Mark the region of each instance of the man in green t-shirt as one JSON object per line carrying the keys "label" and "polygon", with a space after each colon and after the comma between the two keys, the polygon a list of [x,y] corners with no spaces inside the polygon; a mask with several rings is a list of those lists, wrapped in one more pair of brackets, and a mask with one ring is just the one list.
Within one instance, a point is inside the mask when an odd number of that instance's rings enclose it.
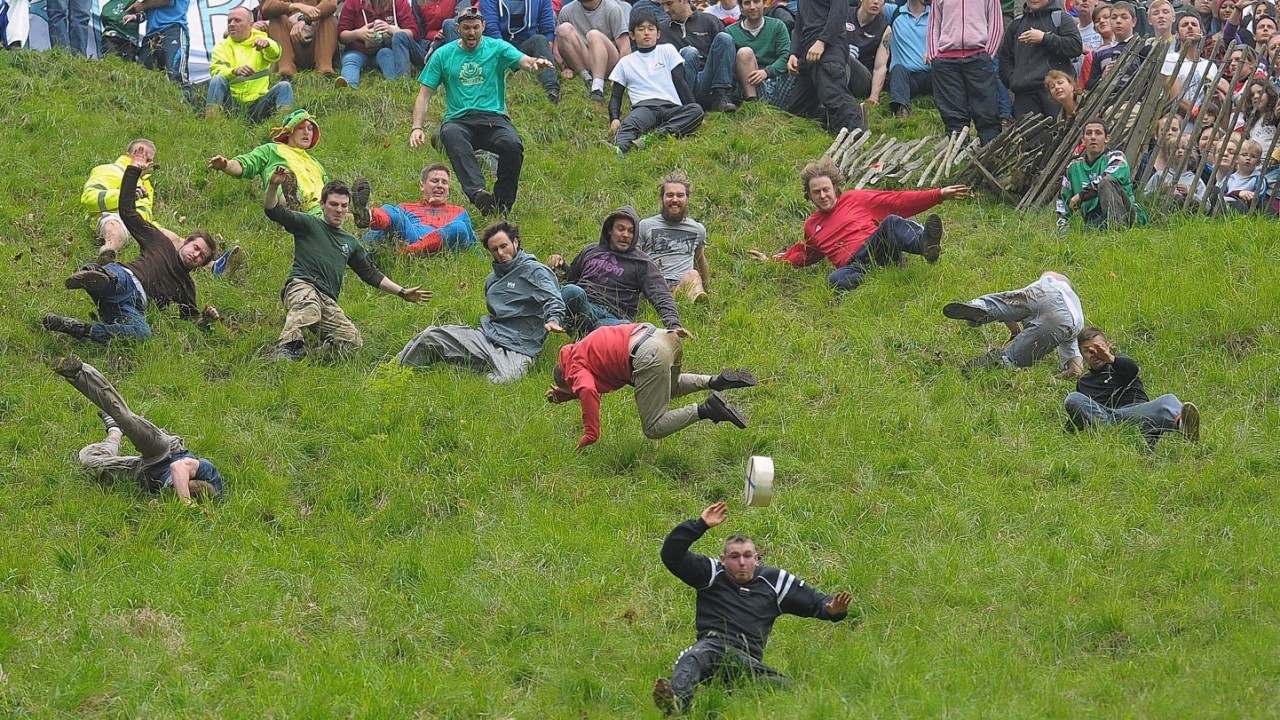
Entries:
{"label": "man in green t-shirt", "polygon": [[[545,59],[526,56],[508,42],[483,36],[485,19],[476,8],[468,8],[458,17],[457,26],[461,38],[438,49],[431,57],[419,78],[421,85],[414,107],[410,144],[412,148],[420,147],[425,141],[424,125],[427,107],[433,93],[443,85],[446,107],[439,133],[440,140],[466,195],[482,214],[507,213],[515,202],[523,159],[523,142],[506,113],[506,72],[517,68],[532,73],[555,66]],[[496,180],[492,193],[488,191],[475,154],[476,149],[488,150],[498,156]]]}
{"label": "man in green t-shirt", "polygon": [[313,327],[323,338],[322,350],[344,352],[356,350],[363,344],[361,334],[336,303],[343,283],[344,270],[348,266],[367,284],[412,303],[430,299],[431,293],[416,287],[404,288],[383,275],[369,260],[364,250],[355,237],[341,228],[349,207],[351,192],[346,184],[338,180],[327,182],[321,193],[321,217],[290,210],[279,203],[279,187],[288,180],[289,170],[279,166],[269,178],[264,203],[266,215],[293,235],[295,241],[294,258],[282,295],[286,311],[285,323],[274,358],[280,360],[299,360],[306,356],[303,331]]}

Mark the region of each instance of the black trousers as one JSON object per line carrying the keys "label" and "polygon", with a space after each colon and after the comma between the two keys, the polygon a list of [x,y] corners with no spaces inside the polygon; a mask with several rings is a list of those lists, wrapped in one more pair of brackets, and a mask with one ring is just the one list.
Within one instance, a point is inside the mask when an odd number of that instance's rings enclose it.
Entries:
{"label": "black trousers", "polygon": [[959,132],[972,121],[976,127],[980,141],[985,144],[998,135],[1001,129],[997,98],[997,89],[995,68],[991,57],[985,52],[965,58],[935,58],[932,63],[934,100],[948,133],[953,134]]}
{"label": "black trousers", "polygon": [[1028,114],[1037,113],[1049,117],[1058,117],[1061,113],[1061,106],[1050,98],[1048,91],[1043,86],[1036,90],[1015,93],[1013,104],[1012,103],[1013,115],[1016,119]]}
{"label": "black trousers", "polygon": [[493,113],[478,112],[467,114],[444,123],[440,130],[441,142],[466,195],[474,202],[476,194],[485,188],[484,176],[475,156],[476,149],[486,150],[498,155],[497,176],[493,193],[497,205],[504,210],[510,210],[516,199],[523,160],[523,145],[520,136],[507,117]]}
{"label": "black trousers", "polygon": [[785,687],[790,681],[785,675],[761,662],[742,650],[719,639],[709,637],[701,639],[681,653],[677,660],[671,679],[671,686],[680,709],[687,708],[698,685],[718,676],[731,681],[740,677],[760,679],[779,687]]}
{"label": "black trousers", "polygon": [[801,58],[800,70],[790,94],[784,103],[784,110],[796,115],[818,119],[823,122],[830,131],[835,132],[842,128],[850,130],[865,129],[866,125],[857,101],[849,89],[849,82],[846,70],[848,59],[848,48],[842,44],[834,44],[827,47],[817,63],[811,66]]}

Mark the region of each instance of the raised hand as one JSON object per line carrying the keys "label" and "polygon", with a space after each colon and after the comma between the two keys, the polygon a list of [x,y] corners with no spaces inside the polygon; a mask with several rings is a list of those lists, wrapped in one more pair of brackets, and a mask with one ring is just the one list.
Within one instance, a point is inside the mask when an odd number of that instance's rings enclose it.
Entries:
{"label": "raised hand", "polygon": [[725,502],[720,501],[709,506],[702,511],[701,516],[702,520],[710,527],[715,527],[722,523],[725,519],[727,511],[727,506]]}
{"label": "raised hand", "polygon": [[228,165],[228,159],[220,155],[216,155],[209,161],[208,166],[213,169],[221,171],[225,171]]}
{"label": "raised hand", "polygon": [[273,186],[279,186],[287,183],[292,175],[290,170],[283,166],[279,166],[274,171],[270,177],[268,183]]}

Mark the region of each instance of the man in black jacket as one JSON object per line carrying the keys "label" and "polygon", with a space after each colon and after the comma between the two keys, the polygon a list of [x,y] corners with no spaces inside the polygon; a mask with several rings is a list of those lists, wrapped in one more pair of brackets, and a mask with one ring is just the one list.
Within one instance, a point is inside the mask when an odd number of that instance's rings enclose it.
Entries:
{"label": "man in black jacket", "polygon": [[1149,401],[1142,381],[1139,377],[1139,367],[1131,357],[1113,353],[1106,336],[1100,329],[1090,326],[1080,332],[1078,341],[1081,352],[1090,369],[1077,382],[1077,389],[1065,399],[1069,430],[1082,430],[1091,425],[1112,425],[1126,423],[1137,425],[1150,444],[1168,431],[1181,432],[1188,440],[1195,442],[1199,440],[1200,414],[1194,403],[1184,403],[1171,393]]}
{"label": "man in black jacket", "polygon": [[601,326],[628,324],[634,321],[641,295],[648,299],[660,316],[666,329],[683,330],[671,291],[660,270],[648,255],[636,247],[636,231],[639,224],[638,216],[630,206],[622,206],[608,215],[602,225],[599,241],[586,247],[568,264],[560,253],[548,256],[547,266],[561,275],[561,292],[567,312],[567,329],[579,339]]}
{"label": "man in black jacket", "polygon": [[161,308],[174,303],[184,318],[200,318],[201,323],[218,319],[219,315],[213,307],[205,307],[202,318],[197,305],[196,290],[190,273],[206,263],[217,254],[217,242],[205,231],[193,232],[180,247],[176,247],[168,235],[139,214],[136,205],[136,191],[140,177],[151,163],[134,163],[125,168],[120,186],[119,213],[125,227],[141,248],[139,257],[126,263],[91,264],[84,266],[65,281],[66,289],[84,289],[96,303],[100,321],[92,324],[51,313],[44,317],[43,326],[48,330],[102,343],[115,339],[148,340],[152,335],[144,311],[149,302]]}
{"label": "man in black jacket", "polygon": [[686,710],[698,685],[719,673],[735,670],[784,685],[788,678],[761,661],[775,618],[786,614],[838,622],[844,619],[852,596],[846,590],[831,596],[818,591],[781,568],[757,565],[759,556],[751,539],[739,534],[727,537],[719,560],[690,552],[689,547],[708,530],[724,522],[727,504],[719,501],[703,510],[700,518],[690,519],[676,526],[668,535],[661,550],[662,561],[671,573],[697,590],[695,621],[698,641],[679,655],[671,679],[661,678],[655,684],[654,701],[667,714]]}
{"label": "man in black jacket", "polygon": [[671,18],[662,24],[660,42],[673,45],[681,53],[688,82],[699,104],[708,112],[733,112],[737,107],[730,99],[734,84],[734,73],[736,65],[736,47],[733,39],[725,30],[723,21],[712,15],[693,9],[689,0],[661,0],[662,8]]}
{"label": "man in black jacket", "polygon": [[1013,113],[1017,119],[1032,112],[1056,118],[1062,107],[1050,98],[1044,83],[1046,75],[1052,70],[1059,70],[1074,77],[1074,62],[1083,52],[1082,40],[1076,22],[1059,7],[1057,0],[1027,0],[1023,15],[1009,24],[1003,37],[999,52],[999,64],[1001,79],[1014,94]]}
{"label": "man in black jacket", "polygon": [[846,0],[801,0],[796,22],[791,38],[791,54],[787,63],[788,72],[796,78],[795,84],[784,102],[784,109],[793,114],[820,119],[833,134],[842,128],[850,130],[866,128],[866,124],[856,99],[849,89],[846,68],[849,58],[846,26],[850,13]]}

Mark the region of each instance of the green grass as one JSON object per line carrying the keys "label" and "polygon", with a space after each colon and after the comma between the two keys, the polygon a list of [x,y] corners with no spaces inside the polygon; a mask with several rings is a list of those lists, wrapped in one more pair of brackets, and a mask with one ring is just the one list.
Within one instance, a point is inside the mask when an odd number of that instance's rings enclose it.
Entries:
{"label": "green grass", "polygon": [[[758,106],[709,119],[694,139],[663,142],[618,162],[604,145],[606,119],[576,82],[553,114],[530,76],[513,81],[511,108],[528,150],[517,219],[531,252],[571,252],[597,237],[603,214],[623,202],[656,213],[656,179],[678,166],[695,178],[692,213],[711,230],[712,309],[681,307],[695,339],[685,344],[688,368],[746,365],[763,377],[760,387],[733,393],[753,422],[747,432],[702,423],[660,443],[643,439],[627,389],[605,399],[603,441],[578,455],[579,409],[542,401],[557,339],[523,383],[495,389],[481,375],[441,368],[412,373],[383,363],[428,323],[478,321],[487,263],[480,254],[392,262],[391,277],[435,290],[431,304],[414,308],[349,279],[341,303],[367,338],[357,356],[337,364],[274,365],[264,361],[283,320],[278,295],[292,250],[289,238],[261,215],[259,188],[204,169],[210,155],[239,153],[262,142],[266,128],[196,120],[165,81],[114,61],[87,64],[48,54],[0,53],[0,190],[0,452],[0,717],[469,718],[656,717],[648,690],[693,637],[693,594],[662,568],[657,549],[669,528],[720,497],[732,500],[730,521],[696,548],[709,553],[729,531],[755,535],[767,558],[826,590],[852,590],[855,616],[839,626],[787,617],[778,623],[765,659],[797,680],[790,691],[705,689],[692,716],[717,718],[972,717],[1271,717],[1280,685],[1280,561],[1273,547],[1280,518],[1276,307],[1280,292],[1273,221],[1166,218],[1131,234],[1055,236],[1050,215],[979,201],[942,207],[948,230],[942,262],[878,270],[861,290],[841,297],[827,290],[824,272],[760,266],[745,259],[746,248],[778,249],[796,239],[806,210],[795,174],[830,143],[817,127]],[[90,167],[114,158],[135,135],[157,141],[159,221],[182,232],[205,226],[247,247],[252,265],[239,279],[199,278],[201,295],[230,318],[209,334],[153,311],[154,341],[140,346],[76,346],[140,410],[218,463],[230,481],[225,501],[193,510],[127,486],[100,487],[79,470],[74,453],[102,431],[89,405],[42,364],[73,345],[38,328],[43,312],[87,313],[87,299],[61,289],[62,278],[96,252],[76,203]],[[1075,280],[1088,316],[1142,365],[1148,390],[1197,401],[1206,419],[1201,446],[1170,437],[1149,454],[1134,431],[1064,435],[1061,401],[1071,386],[1051,379],[1051,366],[962,377],[958,365],[1003,340],[1000,327],[973,330],[940,317],[944,302],[1025,284],[1050,267]],[[336,93],[313,76],[300,78],[299,99],[320,118],[323,135],[315,154],[335,177],[372,176],[377,199],[413,199],[418,171],[440,155],[406,149],[413,85],[370,78],[359,92]],[[774,456],[779,491],[770,509],[743,509],[740,473],[750,453]],[[936,131],[918,112],[910,131]]]}

